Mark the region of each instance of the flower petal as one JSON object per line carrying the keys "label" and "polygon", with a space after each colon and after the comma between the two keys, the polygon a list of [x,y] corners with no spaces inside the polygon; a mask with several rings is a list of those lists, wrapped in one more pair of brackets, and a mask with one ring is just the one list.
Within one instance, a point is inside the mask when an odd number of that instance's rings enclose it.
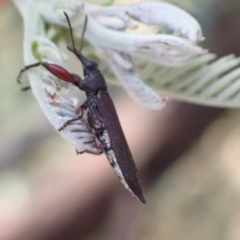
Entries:
{"label": "flower petal", "polygon": [[124,30],[128,27],[134,28],[130,24],[125,21],[119,18],[115,17],[110,17],[100,13],[97,13],[92,16],[100,23],[100,24],[108,28],[116,30]]}
{"label": "flower petal", "polygon": [[[135,29],[138,27],[137,25],[132,22],[130,17],[124,12],[122,6],[109,6],[105,7],[94,4],[86,4],[85,7],[85,14],[90,15],[102,25],[106,27],[111,28],[117,30],[125,30],[126,28]],[[110,25],[111,27],[108,26]]]}
{"label": "flower petal", "polygon": [[136,4],[124,7],[125,11],[129,15],[133,18],[141,22],[145,23],[149,25],[162,25],[167,27],[172,30],[179,32],[183,35],[189,39],[194,41],[203,40],[202,31],[200,26],[198,22],[192,16],[182,9],[171,4],[163,2],[145,2]]}
{"label": "flower petal", "polygon": [[164,107],[165,105],[165,99],[157,94],[153,90],[143,83],[141,79],[139,77],[135,72],[130,57],[129,59],[123,58],[123,57],[120,53],[109,50],[103,49],[99,50],[106,58],[108,62],[111,66],[111,68],[115,74],[121,82],[131,97],[136,101],[146,107],[153,109],[158,109],[158,110]]}
{"label": "flower petal", "polygon": [[[197,46],[191,41],[175,36],[161,34],[157,35],[147,35],[133,34],[117,31],[109,28],[117,29],[124,28],[125,23],[129,28],[131,25],[131,18],[127,15],[126,11],[133,16],[134,11],[129,9],[139,9],[142,21],[149,21],[149,23],[154,23],[154,21],[167,25],[187,36],[192,40],[194,34],[197,35],[198,23],[191,16],[180,9],[169,4],[161,3],[145,3],[123,6],[103,7],[95,5],[85,4],[84,9],[82,4],[78,3],[74,13],[73,13],[74,9],[70,7],[66,9],[74,15],[72,18],[73,27],[78,27],[78,29],[82,34],[83,14],[83,10],[89,15],[88,20],[88,24],[85,36],[91,43],[97,47],[109,48],[116,51],[135,55],[154,62],[167,66],[178,66],[184,63],[194,57],[205,52],[203,49]],[[177,16],[183,20],[176,21],[175,26],[171,25],[174,17],[170,14],[165,20],[160,17],[154,18],[156,20],[147,19],[143,10],[154,11],[152,8],[156,5],[156,10],[161,6],[165,6],[170,11],[176,12]],[[63,25],[63,23],[56,14],[50,14],[54,9],[48,10],[44,4],[39,4],[39,8],[43,16],[48,20],[51,20]],[[99,24],[98,20],[96,20],[97,13],[103,13],[114,18],[115,14],[119,19],[118,23],[114,22],[110,23],[107,26],[106,19]],[[61,5],[57,4],[57,13],[61,9]],[[190,25],[184,25],[184,22],[189,22]],[[61,10],[60,12],[61,18],[64,17]]]}
{"label": "flower petal", "polygon": [[88,26],[86,33],[86,37],[91,43],[97,47],[109,48],[110,49],[128,54],[132,54],[157,63],[167,66],[176,66],[180,65],[184,63],[188,60],[198,55],[205,53],[206,51],[189,41],[179,37],[168,35],[158,34],[160,35],[147,35],[133,34],[116,31],[108,29],[102,26],[96,21],[93,18],[89,17]]}
{"label": "flower petal", "polygon": [[167,28],[180,33],[187,38],[192,41],[199,41],[204,39],[202,35],[202,31],[200,26],[198,22],[188,13],[182,9],[178,7],[168,3],[162,2],[143,2],[141,3],[125,5],[119,5],[104,7],[96,5],[86,4],[86,12],[91,14],[94,13],[104,14],[107,16],[113,16],[117,17],[125,22],[130,22],[129,16],[139,21],[149,25],[155,25],[167,27]]}
{"label": "flower petal", "polygon": [[206,53],[206,50],[199,47],[188,41],[178,37],[167,35],[160,34],[162,35],[151,36],[145,37],[146,36],[139,37],[136,40],[135,45],[136,47],[132,53],[133,54],[140,57],[150,61],[158,63],[165,66],[178,66],[183,64],[194,57],[201,54]]}

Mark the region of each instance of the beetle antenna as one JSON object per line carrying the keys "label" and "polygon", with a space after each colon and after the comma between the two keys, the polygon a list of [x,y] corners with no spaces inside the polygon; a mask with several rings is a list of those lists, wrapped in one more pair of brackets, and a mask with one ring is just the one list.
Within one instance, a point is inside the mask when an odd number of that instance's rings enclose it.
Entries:
{"label": "beetle antenna", "polygon": [[[73,47],[76,52],[75,44],[73,36],[73,32],[71,24],[69,17],[65,11],[64,14],[67,20],[70,31],[70,34]],[[85,17],[83,29],[81,36],[81,38],[80,49],[79,49],[81,53],[81,51],[83,46],[83,42],[84,36],[86,30],[88,19],[87,15],[85,15]]]}
{"label": "beetle antenna", "polygon": [[83,45],[84,35],[86,30],[88,19],[87,15],[85,15],[85,17],[83,29],[81,37],[81,39],[80,50],[79,48],[80,52],[81,52]]}
{"label": "beetle antenna", "polygon": [[72,26],[71,25],[69,17],[65,11],[64,14],[67,20],[70,31],[70,34],[73,47],[76,52],[75,44],[73,36]]}

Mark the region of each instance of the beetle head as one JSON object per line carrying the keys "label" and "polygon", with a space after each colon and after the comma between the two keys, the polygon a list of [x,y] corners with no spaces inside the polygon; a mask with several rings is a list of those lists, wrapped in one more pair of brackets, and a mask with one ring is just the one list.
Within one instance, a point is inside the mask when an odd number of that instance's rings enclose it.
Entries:
{"label": "beetle head", "polygon": [[83,67],[84,77],[86,77],[91,75],[93,75],[91,74],[95,72],[100,70],[98,70],[98,66],[96,62],[88,60],[86,57],[84,57],[82,53],[74,48],[74,47],[70,45],[66,47],[69,48],[67,49],[74,53],[81,62]]}

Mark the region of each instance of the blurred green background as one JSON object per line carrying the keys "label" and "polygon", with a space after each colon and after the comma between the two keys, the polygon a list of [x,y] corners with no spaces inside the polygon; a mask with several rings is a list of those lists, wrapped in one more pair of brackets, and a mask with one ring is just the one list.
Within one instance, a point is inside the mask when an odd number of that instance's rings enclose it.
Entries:
{"label": "blurred green background", "polygon": [[[108,239],[195,240],[240,240],[240,110],[224,110],[197,106],[172,101],[160,112],[147,110],[133,102],[120,87],[110,87],[110,92],[114,99],[125,132],[139,170],[147,201],[144,207],[123,188],[109,166],[105,156],[96,157],[87,154],[76,156],[74,148],[57,134],[48,122],[30,91],[22,93],[15,80],[19,71],[23,66],[22,40],[23,36],[22,19],[10,1],[1,1],[0,6],[0,76],[0,147],[0,240],[29,239],[89,239]],[[171,2],[190,12],[200,22],[206,40],[202,46],[221,56],[231,53],[240,54],[240,0],[176,0]],[[27,86],[27,76],[22,80]]]}

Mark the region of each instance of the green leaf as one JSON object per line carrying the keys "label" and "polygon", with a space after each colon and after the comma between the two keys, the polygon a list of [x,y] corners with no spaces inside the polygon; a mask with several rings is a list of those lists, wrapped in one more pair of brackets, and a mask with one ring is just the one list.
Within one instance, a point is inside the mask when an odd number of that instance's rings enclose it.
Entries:
{"label": "green leaf", "polygon": [[209,106],[235,108],[240,107],[240,58],[233,55],[229,55],[218,59],[215,54],[208,53],[200,56],[192,60],[184,66],[172,68],[160,67],[156,65],[150,64],[145,68],[141,75],[142,79],[146,79],[146,83],[157,91],[159,94],[168,96],[171,98]]}
{"label": "green leaf", "polygon": [[40,62],[42,61],[42,59],[41,55],[38,50],[38,45],[37,41],[33,41],[32,44],[32,53],[35,58]]}

